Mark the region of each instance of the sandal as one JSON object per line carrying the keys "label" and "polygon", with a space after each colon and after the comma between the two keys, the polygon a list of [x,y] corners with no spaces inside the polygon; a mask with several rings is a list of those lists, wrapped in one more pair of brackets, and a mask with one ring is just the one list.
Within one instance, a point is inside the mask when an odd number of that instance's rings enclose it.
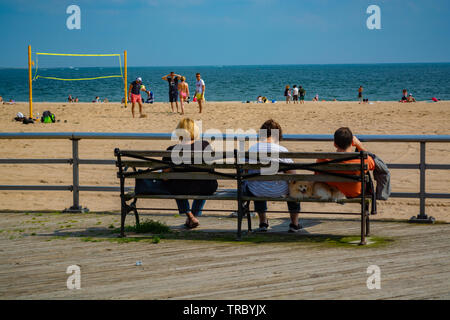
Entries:
{"label": "sandal", "polygon": [[193,229],[199,226],[199,222],[195,222],[191,221],[190,222],[185,224],[186,228],[191,229]]}

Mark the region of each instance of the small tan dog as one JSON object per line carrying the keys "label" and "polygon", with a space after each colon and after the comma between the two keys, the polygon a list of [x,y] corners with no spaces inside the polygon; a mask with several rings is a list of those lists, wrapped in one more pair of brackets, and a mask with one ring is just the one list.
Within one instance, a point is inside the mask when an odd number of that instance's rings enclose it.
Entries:
{"label": "small tan dog", "polygon": [[319,182],[295,181],[291,181],[289,184],[289,195],[290,197],[299,199],[312,198],[324,200],[341,200],[346,198],[344,194],[340,190],[325,183]]}

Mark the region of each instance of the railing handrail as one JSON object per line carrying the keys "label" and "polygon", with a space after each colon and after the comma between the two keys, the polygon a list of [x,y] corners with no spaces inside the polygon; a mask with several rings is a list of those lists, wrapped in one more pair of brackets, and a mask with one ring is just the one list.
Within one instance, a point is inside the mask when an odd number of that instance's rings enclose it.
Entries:
{"label": "railing handrail", "polygon": [[[72,186],[28,185],[0,185],[0,190],[69,190],[73,192],[73,206],[66,211],[73,212],[79,212],[85,210],[79,204],[79,191],[117,191],[117,187],[105,186],[79,186],[79,164],[102,164],[113,165],[116,161],[105,159],[80,159],[78,153],[78,143],[80,139],[102,140],[172,140],[172,133],[124,133],[72,132],[4,132],[0,134],[0,139],[70,139],[72,143],[72,159],[0,159],[0,164],[17,163],[37,163],[70,163],[73,168],[73,182]],[[420,198],[420,214],[412,220],[420,221],[434,221],[433,217],[428,217],[425,213],[425,199],[430,198],[441,198],[450,199],[450,193],[426,193],[425,182],[425,170],[450,170],[450,164],[426,164],[426,143],[445,143],[450,142],[450,135],[356,135],[362,142],[404,142],[420,144],[420,164],[388,164],[391,169],[420,169],[420,189],[419,193],[403,192],[393,192],[391,196],[401,198]],[[333,141],[333,135],[309,134],[287,134],[282,136],[284,141]],[[208,139],[213,138],[225,140],[233,139],[240,140],[257,138],[257,134],[205,134],[203,138]]]}
{"label": "railing handrail", "polygon": [[[7,132],[5,133],[0,133],[0,139],[95,139],[140,140],[171,140],[172,133],[134,133],[102,132]],[[362,142],[450,142],[450,135],[356,135]],[[332,141],[334,135],[316,134],[283,134],[283,141]],[[224,134],[220,135],[204,134],[203,138],[207,139],[213,136],[217,137],[221,136],[223,140],[228,139],[257,138],[257,135],[247,134],[238,134],[230,135]]]}

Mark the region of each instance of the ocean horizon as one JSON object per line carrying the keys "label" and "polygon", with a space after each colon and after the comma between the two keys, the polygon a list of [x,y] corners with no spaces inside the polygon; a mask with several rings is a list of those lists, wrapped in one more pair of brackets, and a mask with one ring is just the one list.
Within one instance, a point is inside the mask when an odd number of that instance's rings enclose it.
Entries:
{"label": "ocean horizon", "polygon": [[[286,85],[303,86],[307,92],[305,100],[311,100],[317,93],[320,100],[358,101],[358,89],[361,84],[364,88],[364,97],[372,101],[386,101],[399,100],[402,95],[402,89],[406,89],[418,100],[430,100],[433,96],[443,100],[450,100],[450,63],[446,62],[436,63],[386,63],[364,64],[320,64],[240,65],[128,67],[128,84],[137,77],[142,77],[144,85],[154,93],[155,102],[168,102],[168,84],[160,78],[172,71],[185,76],[192,95],[195,89],[195,73],[200,72],[206,84],[206,100],[215,101],[255,101],[257,96],[265,96],[270,100],[285,101],[283,94]],[[102,99],[106,98],[112,102],[120,102],[124,95],[123,78],[112,78],[82,81],[62,81],[39,78],[33,82],[33,102],[60,102],[67,101],[67,96],[78,97],[80,102],[91,102],[97,95]],[[0,68],[0,95],[5,100],[28,101],[28,70],[23,68]],[[44,77],[71,78],[85,78],[115,75],[121,75],[123,71],[118,67],[80,67],[74,66],[45,68],[40,65],[37,75]]]}

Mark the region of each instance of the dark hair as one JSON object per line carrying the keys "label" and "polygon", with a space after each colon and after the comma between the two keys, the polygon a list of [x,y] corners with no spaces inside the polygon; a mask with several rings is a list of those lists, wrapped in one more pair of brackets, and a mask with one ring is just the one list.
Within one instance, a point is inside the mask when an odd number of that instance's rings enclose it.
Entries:
{"label": "dark hair", "polygon": [[298,86],[295,85],[292,87],[296,88]]}
{"label": "dark hair", "polygon": [[338,129],[337,129],[334,134],[334,142],[338,148],[342,149],[346,149],[350,146],[352,145],[353,137],[352,131],[347,127],[342,127]]}
{"label": "dark hair", "polygon": [[270,120],[265,121],[261,127],[260,130],[261,133],[261,130],[266,130],[267,134],[266,132],[267,138],[268,138],[272,136],[272,130],[278,130],[279,137],[278,137],[280,141],[282,138],[282,130],[280,124],[279,124],[275,121],[272,119],[268,119]]}
{"label": "dark hair", "polygon": [[200,73],[196,73],[196,77],[198,75],[200,75]]}

